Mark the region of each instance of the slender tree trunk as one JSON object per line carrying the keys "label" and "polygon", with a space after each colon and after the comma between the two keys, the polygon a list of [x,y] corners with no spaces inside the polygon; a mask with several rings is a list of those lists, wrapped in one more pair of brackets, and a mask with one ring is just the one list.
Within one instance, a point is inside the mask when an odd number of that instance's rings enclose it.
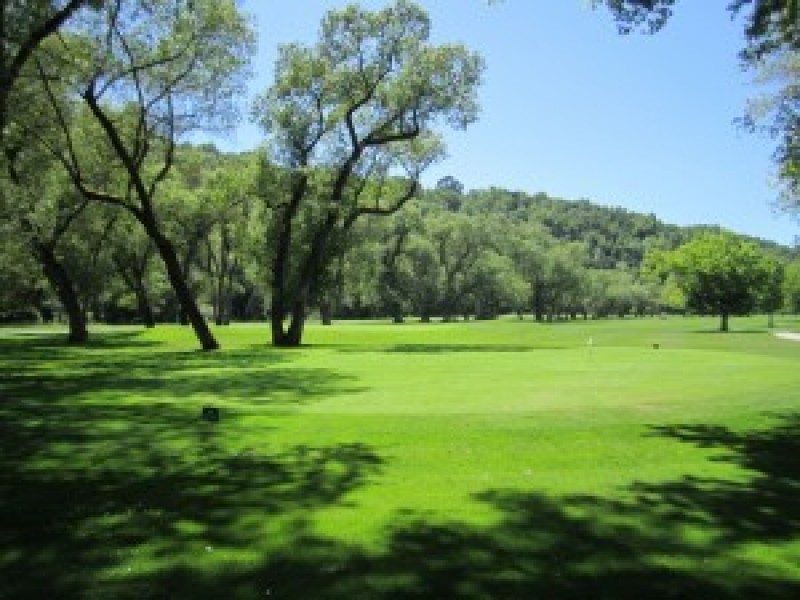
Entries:
{"label": "slender tree trunk", "polygon": [[218,284],[215,294],[214,311],[215,323],[218,327],[224,324],[225,316],[225,302],[224,298],[225,290],[225,273],[221,270],[218,276]]}
{"label": "slender tree trunk", "polygon": [[192,326],[203,350],[215,350],[219,348],[219,344],[211,332],[205,319],[200,311],[195,298],[185,278],[178,259],[177,252],[172,244],[164,235],[150,226],[148,233],[154,241],[166,268],[169,279],[181,308],[181,312]]}
{"label": "slender tree trunk", "polygon": [[774,329],[774,314],[775,313],[772,312],[768,313],[768,328],[772,329],[773,327]]}
{"label": "slender tree trunk", "polygon": [[319,306],[322,325],[327,326],[332,325],[332,319],[331,302],[326,299],[322,299]]}
{"label": "slender tree trunk", "polygon": [[222,304],[223,318],[222,324],[226,326],[230,325],[234,311],[234,299],[233,288],[234,274],[240,272],[240,266],[238,258],[231,261],[226,261],[227,266],[226,271],[226,281],[223,290],[223,300]]}
{"label": "slender tree trunk", "polygon": [[136,299],[137,305],[137,312],[142,323],[147,328],[151,328],[155,327],[155,317],[153,312],[145,282],[146,262],[127,269],[123,260],[115,257],[114,262],[118,272],[124,281],[126,285],[133,293]]}
{"label": "slender tree trunk", "polygon": [[226,284],[224,290],[222,308],[223,314],[222,325],[227,326],[231,323],[233,312],[233,301],[232,278],[232,273],[229,272],[226,279]]}
{"label": "slender tree trunk", "polygon": [[423,323],[428,323],[431,321],[430,312],[427,305],[423,305],[420,309],[420,321]]}
{"label": "slender tree trunk", "polygon": [[143,324],[146,328],[155,328],[155,318],[149,298],[149,296],[143,284],[139,284],[134,289],[137,302],[137,309],[140,318]]}
{"label": "slender tree trunk", "polygon": [[[179,264],[183,274],[183,279],[187,285],[190,280],[190,272],[196,256],[198,243],[195,238],[189,241],[189,247],[183,256],[183,262]],[[190,321],[188,315],[180,301],[176,291],[176,298],[178,305],[178,311],[177,320],[180,325],[189,325]]]}
{"label": "slender tree trunk", "polygon": [[41,264],[45,276],[55,291],[64,310],[67,314],[69,328],[68,343],[83,344],[87,342],[89,337],[88,332],[86,315],[82,307],[73,283],[66,270],[59,260],[51,247],[41,244],[36,244],[35,253]]}
{"label": "slender tree trunk", "polygon": [[728,319],[729,315],[726,311],[722,311],[720,315],[720,326],[719,330],[722,332],[728,332],[729,330],[728,323]]}
{"label": "slender tree trunk", "polygon": [[537,286],[534,292],[533,303],[533,309],[534,317],[537,322],[543,322],[545,317],[545,312],[544,299],[540,290],[538,286]]}

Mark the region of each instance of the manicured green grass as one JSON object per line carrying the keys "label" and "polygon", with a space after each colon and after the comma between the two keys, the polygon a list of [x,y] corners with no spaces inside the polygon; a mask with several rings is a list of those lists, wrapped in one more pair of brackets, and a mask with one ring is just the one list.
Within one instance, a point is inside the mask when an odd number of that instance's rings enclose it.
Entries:
{"label": "manicured green grass", "polygon": [[[714,319],[658,319],[540,324],[513,321],[392,325],[361,322],[309,327],[306,347],[280,351],[267,346],[264,325],[237,325],[216,330],[225,349],[213,354],[199,352],[186,328],[97,328],[87,349],[65,346],[56,332],[42,328],[0,329],[0,598],[195,599],[533,599],[789,599],[800,595],[800,344],[773,338],[763,317],[732,320],[732,334],[714,333]],[[221,407],[221,422],[207,424],[198,417],[205,404]],[[777,329],[800,331],[799,320],[783,319]]]}

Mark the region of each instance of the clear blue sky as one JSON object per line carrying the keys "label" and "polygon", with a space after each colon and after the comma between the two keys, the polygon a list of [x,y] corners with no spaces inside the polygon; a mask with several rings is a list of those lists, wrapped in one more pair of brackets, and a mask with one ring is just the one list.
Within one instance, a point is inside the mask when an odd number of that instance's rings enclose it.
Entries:
{"label": "clear blue sky", "polygon": [[[595,202],[653,214],[666,222],[678,224],[718,224],[736,231],[789,244],[800,234],[800,224],[771,208],[776,192],[769,186],[771,141],[739,131],[732,121],[743,113],[747,98],[755,93],[748,74],[741,72],[736,54],[743,44],[740,23],[732,21],[725,8],[727,0],[682,0],[669,26],[656,36],[619,36],[607,12],[587,10],[585,0],[509,0],[489,6],[485,0],[424,0],[419,2],[431,15],[435,40],[459,41],[482,54],[488,64],[481,95],[481,120],[464,132],[447,132],[449,158],[432,168],[424,180],[430,185],[443,175],[455,175],[468,189],[495,186],[534,193],[539,191],[569,199],[587,198]],[[329,0],[246,0],[243,7],[255,17],[259,35],[259,51],[254,64],[253,95],[266,87],[271,80],[277,44],[285,42],[314,42],[322,14],[349,2]],[[227,150],[252,149],[263,139],[258,129],[245,123],[231,138],[217,143]],[[364,1],[367,7],[381,7],[384,2]]]}

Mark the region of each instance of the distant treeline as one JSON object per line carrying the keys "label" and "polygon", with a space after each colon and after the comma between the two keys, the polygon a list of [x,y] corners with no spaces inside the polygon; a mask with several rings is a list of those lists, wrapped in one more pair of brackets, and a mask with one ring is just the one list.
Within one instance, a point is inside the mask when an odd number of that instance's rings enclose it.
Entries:
{"label": "distant treeline", "polygon": [[[677,287],[649,275],[641,266],[650,250],[672,250],[711,227],[681,227],[665,224],[654,216],[596,205],[587,200],[567,201],[549,196],[494,188],[465,192],[457,179],[448,176],[387,218],[367,217],[335,236],[309,309],[327,321],[338,318],[432,319],[489,318],[510,313],[539,320],[637,315],[684,311],[684,299]],[[53,174],[47,203],[39,196],[29,210],[36,235],[7,221],[0,243],[0,312],[4,321],[54,319],[64,312],[42,265],[42,250],[48,251],[72,286],[82,311],[97,321],[153,323],[186,321],[151,239],[128,215],[101,205],[82,208],[56,238],[45,233],[56,230],[66,207],[76,206],[75,191]],[[159,220],[174,242],[179,262],[204,312],[220,325],[235,320],[263,320],[268,317],[272,280],[270,269],[276,199],[282,193],[280,168],[266,164],[257,153],[223,154],[210,145],[184,145],[178,148],[175,166],[164,189]],[[757,244],[787,265],[784,310],[798,311],[797,250],[759,239]],[[299,244],[307,244],[319,211],[310,202],[297,222]]]}

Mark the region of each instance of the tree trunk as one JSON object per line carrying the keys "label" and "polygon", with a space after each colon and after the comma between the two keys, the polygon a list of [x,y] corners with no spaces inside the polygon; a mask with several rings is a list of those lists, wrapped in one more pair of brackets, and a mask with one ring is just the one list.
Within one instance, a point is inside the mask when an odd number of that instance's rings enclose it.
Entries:
{"label": "tree trunk", "polygon": [[83,344],[88,342],[88,336],[87,320],[73,283],[66,270],[56,256],[54,250],[47,245],[37,244],[35,248],[35,254],[41,264],[45,276],[55,291],[64,310],[67,314],[69,327],[68,342],[75,344]]}
{"label": "tree trunk", "polygon": [[306,315],[306,304],[304,300],[300,299],[295,302],[292,309],[290,325],[288,331],[288,338],[289,344],[293,347],[299,346],[301,343],[304,327]]}
{"label": "tree trunk", "polygon": [[430,323],[431,319],[430,312],[427,305],[423,305],[420,309],[420,321],[423,323]]}
{"label": "tree trunk", "polygon": [[286,312],[282,304],[283,298],[277,298],[275,290],[273,290],[271,310],[270,311],[270,319],[272,343],[276,346],[284,346],[288,345],[286,339],[286,333],[284,327],[284,321],[286,316]]}
{"label": "tree trunk", "polygon": [[541,285],[537,282],[534,287],[533,298],[533,311],[534,317],[537,322],[543,322],[545,319],[545,300],[542,292]]}
{"label": "tree trunk", "polygon": [[229,245],[227,228],[223,223],[220,234],[220,238],[219,257],[217,263],[218,278],[215,296],[215,324],[219,326],[226,324],[227,314],[227,297],[226,293],[230,274],[229,259]]}
{"label": "tree trunk", "polygon": [[[271,325],[272,341],[273,345],[280,347],[295,347],[299,346],[301,342],[305,319],[305,303],[301,300],[294,301],[292,305],[292,309],[290,313],[285,308],[284,297],[277,295],[273,292],[271,315]],[[289,324],[287,329],[285,322],[289,316]]]}
{"label": "tree trunk", "polygon": [[224,298],[224,280],[225,278],[224,273],[219,273],[217,288],[214,297],[214,320],[216,325],[220,326],[224,324],[225,315]]}
{"label": "tree trunk", "polygon": [[140,318],[143,324],[146,328],[155,328],[155,316],[146,290],[144,285],[138,285],[134,288],[137,304],[137,309]]}
{"label": "tree trunk", "polygon": [[[183,275],[183,279],[187,286],[190,279],[190,273],[195,257],[197,250],[197,242],[191,239],[189,243],[189,249],[183,254],[183,262],[179,264]],[[177,292],[175,292],[178,305],[178,311],[177,320],[180,325],[189,325],[190,321],[188,315],[180,301]]]}
{"label": "tree trunk", "polygon": [[289,326],[285,328],[285,320],[288,312],[284,309],[276,306],[276,299],[273,295],[273,303],[271,319],[272,339],[274,345],[280,347],[298,347],[301,342],[305,319],[305,303],[300,300],[294,302],[291,310]]}
{"label": "tree trunk", "polygon": [[773,327],[774,329],[774,313],[770,312],[769,314],[768,312],[768,328],[772,329]]}
{"label": "tree trunk", "polygon": [[322,300],[319,307],[322,325],[327,326],[332,325],[332,318],[331,303],[327,300]]}
{"label": "tree trunk", "polygon": [[166,237],[152,227],[150,227],[148,232],[154,241],[166,268],[169,279],[181,308],[181,313],[193,327],[195,334],[203,349],[208,351],[218,349],[219,345],[211,332],[205,319],[200,311],[194,296],[185,278],[179,262],[177,254],[173,245]]}
{"label": "tree trunk", "polygon": [[723,311],[720,315],[720,326],[719,330],[722,332],[729,332],[728,323],[728,318],[729,316],[727,312]]}

